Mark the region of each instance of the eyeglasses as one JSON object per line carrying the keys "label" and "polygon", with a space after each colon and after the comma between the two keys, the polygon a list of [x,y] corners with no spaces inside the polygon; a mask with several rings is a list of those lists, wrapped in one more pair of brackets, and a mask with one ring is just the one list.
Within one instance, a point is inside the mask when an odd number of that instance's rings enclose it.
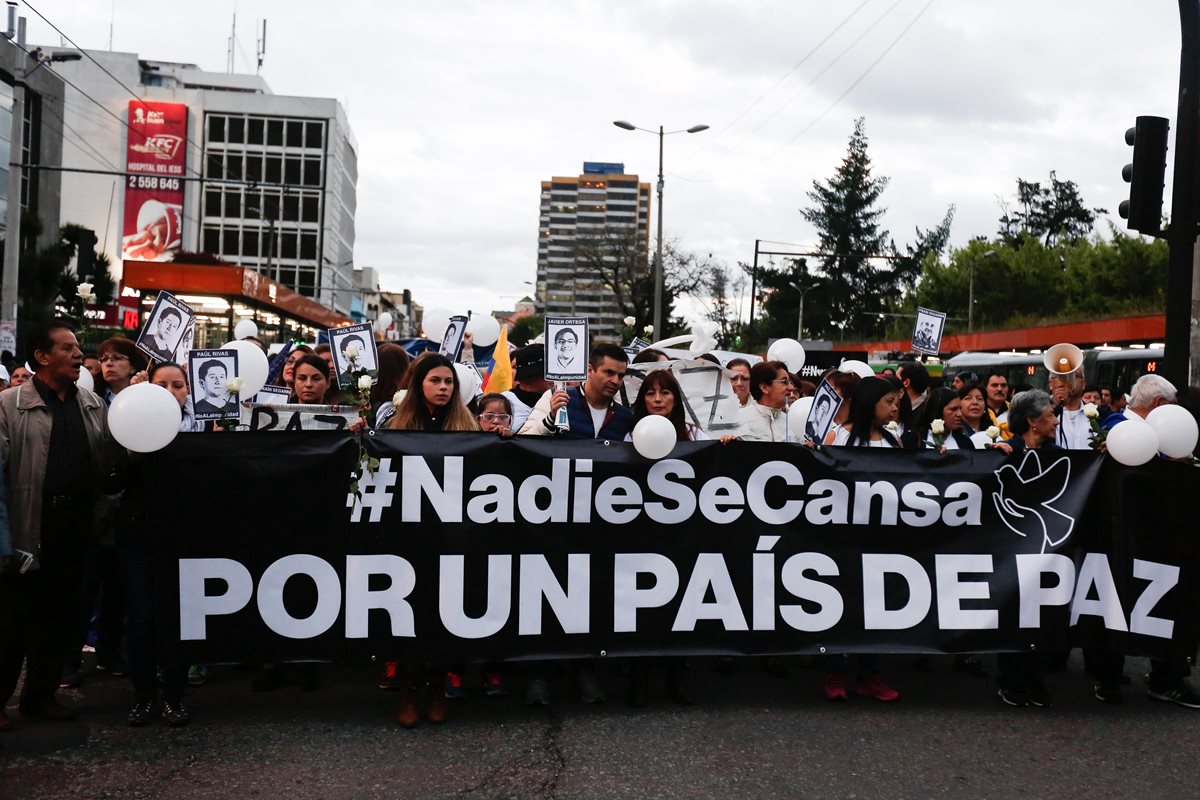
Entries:
{"label": "eyeglasses", "polygon": [[99,359],[99,363],[103,364],[114,363],[131,360],[126,356],[118,354],[107,354]]}
{"label": "eyeglasses", "polygon": [[511,421],[512,416],[508,414],[487,412],[480,415],[478,419],[494,423],[507,423]]}

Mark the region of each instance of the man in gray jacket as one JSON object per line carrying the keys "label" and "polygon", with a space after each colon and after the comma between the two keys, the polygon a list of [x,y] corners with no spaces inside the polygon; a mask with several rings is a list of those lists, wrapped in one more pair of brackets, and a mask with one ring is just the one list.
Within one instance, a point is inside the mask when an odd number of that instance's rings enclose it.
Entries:
{"label": "man in gray jacket", "polygon": [[[14,692],[23,659],[26,663],[26,676],[18,708],[23,715],[58,720],[71,719],[75,710],[57,702],[55,697],[67,648],[75,637],[84,558],[95,526],[99,482],[108,472],[114,450],[106,425],[106,406],[100,397],[75,385],[83,359],[72,326],[59,320],[40,326],[30,334],[28,361],[37,368],[32,380],[0,393],[0,435],[11,525],[12,555],[0,555],[0,710]],[[10,723],[0,711],[0,729]]]}

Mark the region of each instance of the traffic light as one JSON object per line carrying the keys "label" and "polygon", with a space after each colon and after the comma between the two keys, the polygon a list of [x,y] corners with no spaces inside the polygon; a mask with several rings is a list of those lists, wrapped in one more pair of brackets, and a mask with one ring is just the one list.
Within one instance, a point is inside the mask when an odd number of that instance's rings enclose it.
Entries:
{"label": "traffic light", "polygon": [[1118,211],[1121,217],[1126,219],[1128,228],[1152,235],[1161,233],[1162,210],[1169,122],[1166,118],[1147,116],[1138,116],[1134,127],[1127,130],[1125,135],[1126,143],[1133,146],[1133,162],[1122,169],[1122,176],[1130,185],[1129,199],[1120,203]]}
{"label": "traffic light", "polygon": [[78,235],[76,273],[80,280],[88,279],[95,271],[95,249],[98,242],[96,234],[90,230],[84,230]]}

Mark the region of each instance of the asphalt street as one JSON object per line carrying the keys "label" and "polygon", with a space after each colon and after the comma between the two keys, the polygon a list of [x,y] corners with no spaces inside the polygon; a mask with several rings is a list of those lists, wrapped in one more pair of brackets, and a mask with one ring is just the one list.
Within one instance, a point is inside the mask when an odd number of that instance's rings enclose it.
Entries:
{"label": "asphalt street", "polygon": [[891,705],[857,697],[834,705],[821,696],[822,669],[787,658],[787,677],[765,675],[756,659],[744,659],[733,676],[717,675],[712,659],[694,659],[690,675],[697,704],[679,707],[656,693],[647,709],[632,709],[623,701],[625,681],[619,662],[602,665],[608,703],[587,707],[574,698],[568,678],[558,678],[556,701],[549,710],[521,705],[522,677],[510,675],[513,697],[483,698],[475,672],[469,676],[469,697],[451,703],[448,723],[405,731],[392,721],[399,694],[378,690],[375,669],[322,665],[320,691],[300,692],[295,676],[276,692],[252,692],[249,671],[219,667],[206,685],[188,691],[194,724],[173,730],[159,721],[138,730],[124,724],[132,693],[125,679],[93,675],[81,689],[62,691],[82,708],[78,719],[63,724],[26,719],[10,706],[13,730],[0,736],[0,799],[63,798],[170,798],[176,800],[231,798],[775,798],[1196,798],[1200,793],[1196,738],[1200,712],[1147,699],[1142,679],[1148,663],[1131,658],[1124,706],[1098,704],[1077,657],[1047,680],[1056,701],[1053,709],[1012,709],[997,701],[993,681],[954,671],[950,658],[938,657],[932,673],[916,671],[911,656],[885,657],[883,667],[903,696]]}

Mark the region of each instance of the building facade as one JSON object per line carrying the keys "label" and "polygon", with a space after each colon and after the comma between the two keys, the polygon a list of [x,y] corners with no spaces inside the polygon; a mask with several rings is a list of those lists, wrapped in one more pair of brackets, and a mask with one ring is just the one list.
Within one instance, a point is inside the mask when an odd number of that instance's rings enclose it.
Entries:
{"label": "building facade", "polygon": [[646,270],[649,244],[650,184],[639,182],[638,176],[625,174],[623,164],[584,162],[583,174],[572,177],[556,177],[541,183],[536,295],[539,306],[547,316],[588,316],[594,338],[614,339],[621,327],[625,313],[615,301],[613,292],[594,265],[597,252],[608,243],[618,243],[614,249],[619,255],[607,256],[608,264],[617,259],[629,261],[626,269],[632,273]]}
{"label": "building facade", "polygon": [[[342,105],[334,99],[274,95],[261,76],[207,72],[191,64],[146,60],[133,53],[87,51],[80,60],[56,66],[56,71],[77,88],[66,88],[65,121],[68,126],[63,158],[61,219],[94,229],[119,275],[122,259],[168,261],[173,255],[159,250],[165,239],[168,250],[209,254],[257,272],[343,315],[349,315],[356,288],[353,266],[357,171],[357,144]],[[178,129],[155,131],[149,124],[179,114]],[[44,47],[49,53],[79,53],[69,49]],[[136,176],[135,155],[147,160]]]}

